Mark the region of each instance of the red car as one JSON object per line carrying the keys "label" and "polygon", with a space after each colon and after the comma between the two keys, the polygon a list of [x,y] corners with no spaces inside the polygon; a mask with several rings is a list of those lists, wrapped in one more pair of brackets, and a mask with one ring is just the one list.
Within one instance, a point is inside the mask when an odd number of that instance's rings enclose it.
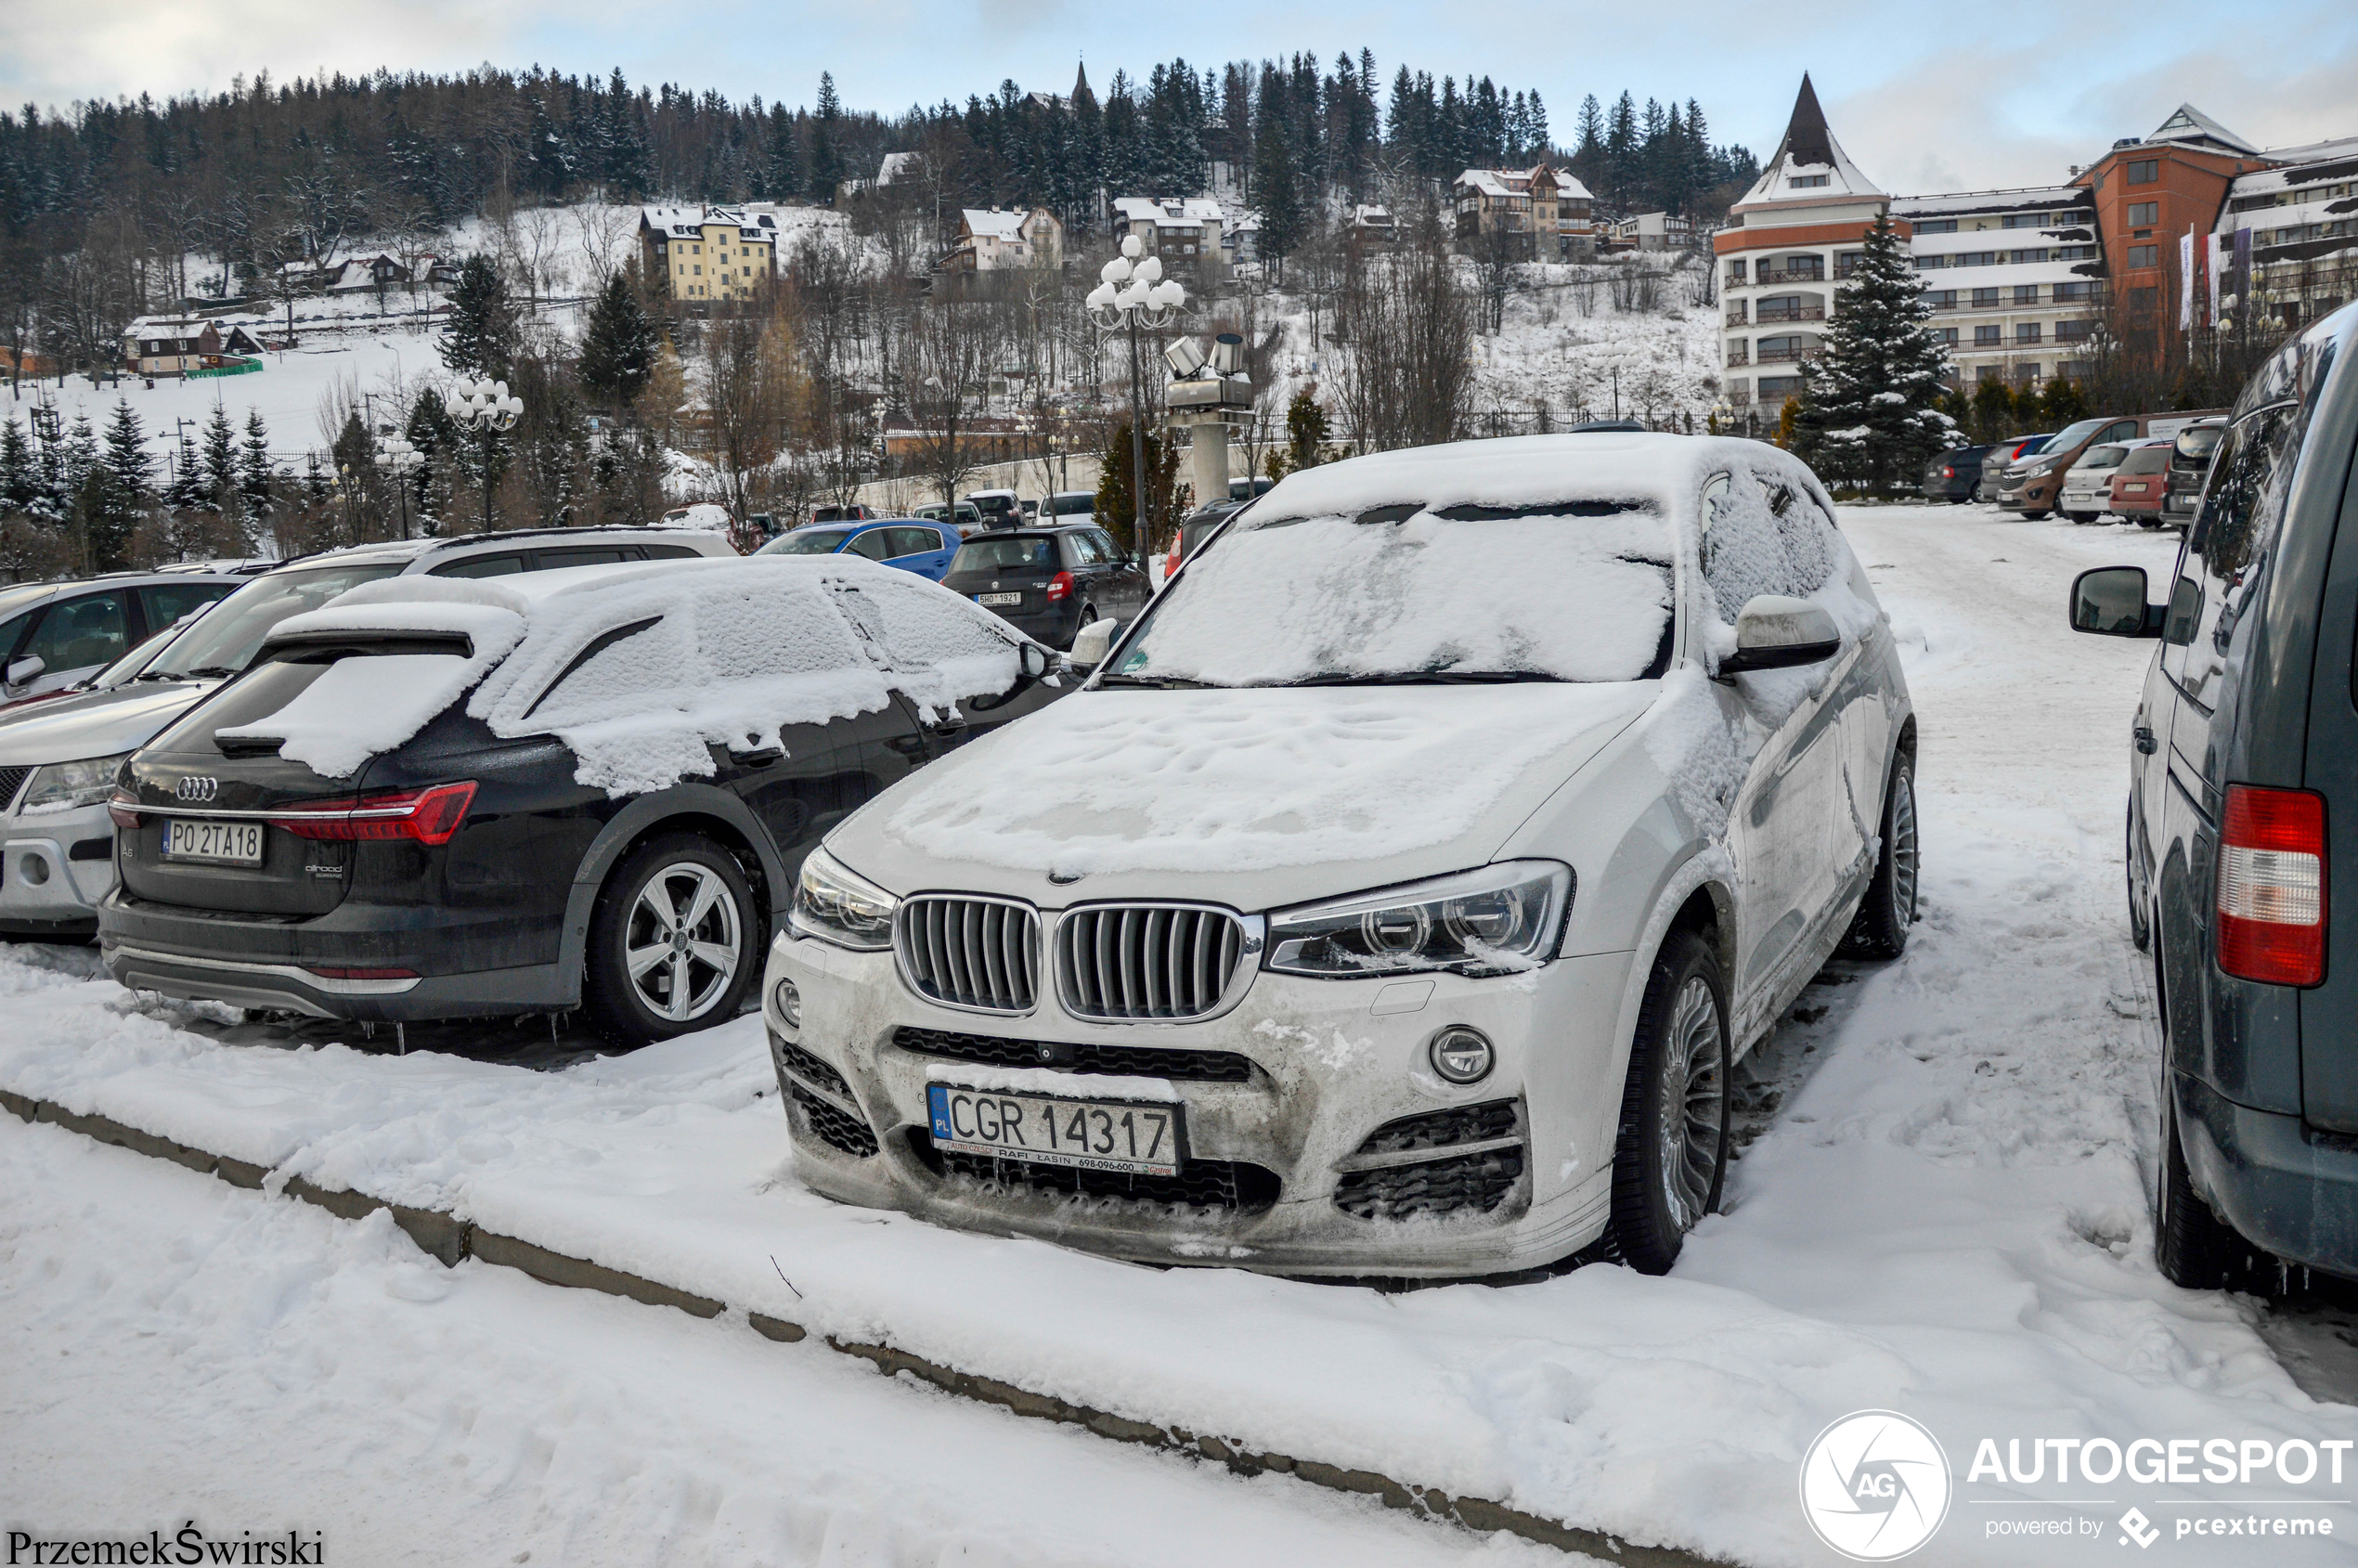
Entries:
{"label": "red car", "polygon": [[2107,508],[2115,515],[2148,527],[2159,527],[2169,483],[2169,466],[2173,446],[2171,438],[2153,438],[2133,446],[2110,478],[2110,497]]}

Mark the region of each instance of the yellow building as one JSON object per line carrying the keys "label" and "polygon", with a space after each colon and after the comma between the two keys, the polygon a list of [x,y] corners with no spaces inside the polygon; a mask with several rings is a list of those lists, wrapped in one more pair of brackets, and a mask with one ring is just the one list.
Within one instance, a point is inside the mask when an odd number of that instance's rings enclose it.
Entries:
{"label": "yellow building", "polygon": [[775,276],[778,229],[774,214],[725,207],[651,206],[642,209],[640,231],[642,267],[648,279],[662,279],[671,299],[691,304],[748,299]]}

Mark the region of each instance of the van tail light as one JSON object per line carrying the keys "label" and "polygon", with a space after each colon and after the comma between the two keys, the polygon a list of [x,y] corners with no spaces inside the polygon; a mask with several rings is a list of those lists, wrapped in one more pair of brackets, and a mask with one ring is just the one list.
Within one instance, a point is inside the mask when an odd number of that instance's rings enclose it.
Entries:
{"label": "van tail light", "polygon": [[267,820],[300,837],[317,840],[348,841],[408,838],[432,846],[447,844],[461,824],[478,787],[473,780],[422,789],[304,802],[272,810]]}
{"label": "van tail light", "polygon": [[141,825],[142,818],[138,810],[139,799],[136,792],[124,786],[117,785],[109,798],[109,814],[115,827],[128,829],[136,829]]}
{"label": "van tail light", "polygon": [[1950,466],[1943,468],[1942,473],[1943,479],[1953,479],[1956,475],[1954,467]]}
{"label": "van tail light", "polygon": [[2228,788],[2216,884],[2218,964],[2230,976],[2265,983],[2313,988],[2324,980],[2327,906],[2325,801],[2315,792],[2233,785]]}
{"label": "van tail light", "polygon": [[1075,585],[1071,573],[1068,571],[1058,571],[1046,586],[1046,598],[1052,603],[1061,601],[1072,592]]}

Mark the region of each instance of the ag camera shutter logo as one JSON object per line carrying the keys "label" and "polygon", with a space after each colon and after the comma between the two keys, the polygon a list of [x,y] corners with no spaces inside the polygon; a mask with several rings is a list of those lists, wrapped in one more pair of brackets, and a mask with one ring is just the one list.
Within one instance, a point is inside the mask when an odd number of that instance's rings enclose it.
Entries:
{"label": "ag camera shutter logo", "polygon": [[1858,1562],[1884,1562],[1904,1557],[1931,1538],[1945,1519],[1952,1497],[1951,1473],[1944,1451],[1929,1431],[1908,1417],[1888,1410],[1867,1410],[1847,1415],[1827,1427],[1811,1444],[1801,1467],[1800,1497],[1805,1514],[1819,1538],[1836,1552]]}

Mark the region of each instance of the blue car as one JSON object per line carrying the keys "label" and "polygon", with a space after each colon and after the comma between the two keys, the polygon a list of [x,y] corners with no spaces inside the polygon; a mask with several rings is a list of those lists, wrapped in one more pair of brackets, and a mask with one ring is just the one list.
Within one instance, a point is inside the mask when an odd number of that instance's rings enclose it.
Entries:
{"label": "blue car", "polygon": [[857,554],[938,582],[944,577],[962,540],[956,530],[937,523],[906,519],[885,519],[845,524],[810,525],[793,530],[762,546],[756,554]]}

